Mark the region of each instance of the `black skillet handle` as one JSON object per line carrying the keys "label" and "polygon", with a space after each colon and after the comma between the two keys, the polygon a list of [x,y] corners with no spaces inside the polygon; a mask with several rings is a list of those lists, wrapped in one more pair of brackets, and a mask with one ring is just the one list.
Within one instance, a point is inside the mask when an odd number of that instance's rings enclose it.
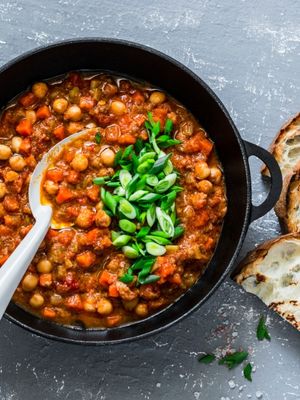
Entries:
{"label": "black skillet handle", "polygon": [[271,185],[269,193],[267,197],[263,203],[258,206],[252,204],[250,220],[252,222],[266,214],[270,210],[271,210],[278,200],[282,189],[282,176],[281,171],[277,162],[271,153],[261,147],[249,142],[244,140],[244,142],[248,158],[251,156],[255,156],[264,162],[268,168],[270,172],[271,181]]}

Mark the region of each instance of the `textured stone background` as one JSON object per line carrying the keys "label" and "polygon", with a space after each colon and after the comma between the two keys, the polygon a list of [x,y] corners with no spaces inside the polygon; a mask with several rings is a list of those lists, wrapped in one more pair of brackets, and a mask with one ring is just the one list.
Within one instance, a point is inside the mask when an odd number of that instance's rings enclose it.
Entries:
{"label": "textured stone background", "polygon": [[[272,312],[268,312],[260,301],[244,292],[228,280],[202,309],[169,330],[145,340],[115,347],[83,347],[54,342],[35,336],[4,320],[0,324],[0,400],[60,399],[73,400],[197,399],[206,400],[250,399],[291,400],[300,399],[300,345],[299,334]],[[102,36],[128,39],[152,46],[180,60],[203,78],[216,92],[227,107],[244,138],[266,147],[281,124],[293,114],[299,111],[300,5],[298,0],[235,1],[231,0],[153,0],[149,2],[141,0],[90,1],[76,0],[40,0],[6,1],[0,0],[0,65],[34,47],[60,39],[85,36]],[[216,365],[205,366],[197,364],[196,355],[202,351],[224,350],[230,346],[237,349],[241,346],[250,348],[250,359],[256,367],[252,384],[244,380],[240,368],[230,372]],[[241,255],[260,242],[279,234],[278,222],[272,212],[251,225]],[[267,314],[273,341],[260,343],[255,339],[255,330],[260,313]],[[267,189],[262,183],[258,172],[259,162],[252,161],[254,202],[260,202],[264,197]]]}

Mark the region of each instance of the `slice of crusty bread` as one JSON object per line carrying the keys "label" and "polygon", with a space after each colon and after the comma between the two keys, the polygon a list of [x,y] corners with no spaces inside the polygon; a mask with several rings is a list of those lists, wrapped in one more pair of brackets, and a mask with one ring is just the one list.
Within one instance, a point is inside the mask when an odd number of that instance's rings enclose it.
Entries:
{"label": "slice of crusty bread", "polygon": [[[283,178],[290,172],[294,170],[295,166],[300,162],[300,113],[298,113],[284,125],[282,127],[276,136],[269,149],[269,150],[274,156],[280,166]],[[267,167],[263,166],[262,170],[262,174],[269,177],[269,172]]]}
{"label": "slice of crusty bread", "polygon": [[285,232],[300,232],[300,166],[299,162],[294,171],[287,173],[284,179],[282,191],[279,199],[275,207],[275,211],[278,217]]}
{"label": "slice of crusty bread", "polygon": [[295,327],[300,331],[300,233],[291,233],[293,234],[284,235],[264,243],[256,249],[249,253],[240,265],[241,269],[239,273],[235,278],[236,282],[242,285],[245,290],[258,296],[266,305],[275,310]]}

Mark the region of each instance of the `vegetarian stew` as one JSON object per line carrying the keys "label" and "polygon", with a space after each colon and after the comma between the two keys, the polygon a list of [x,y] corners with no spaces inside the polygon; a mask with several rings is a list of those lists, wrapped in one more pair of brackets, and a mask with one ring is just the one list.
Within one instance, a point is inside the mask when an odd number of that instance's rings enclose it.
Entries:
{"label": "vegetarian stew", "polygon": [[102,73],[93,75],[74,72],[54,81],[37,82],[28,91],[17,98],[1,113],[0,128],[0,266],[4,263],[14,249],[30,229],[34,221],[28,203],[28,185],[32,171],[45,152],[62,139],[85,128],[90,128],[84,135],[68,144],[53,158],[45,174],[41,191],[41,201],[52,205],[54,222],[61,225],[61,229],[50,229],[14,295],[14,300],[18,305],[36,315],[66,325],[83,325],[87,327],[112,327],[147,317],[165,307],[186,291],[202,274],[211,258],[219,238],[226,209],[226,198],[223,172],[212,142],[204,130],[195,119],[182,105],[162,91],[145,84]]}

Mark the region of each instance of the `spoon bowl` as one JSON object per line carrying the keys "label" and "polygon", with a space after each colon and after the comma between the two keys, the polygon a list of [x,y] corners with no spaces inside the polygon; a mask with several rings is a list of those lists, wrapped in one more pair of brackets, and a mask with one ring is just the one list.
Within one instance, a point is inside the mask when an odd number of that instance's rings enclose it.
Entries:
{"label": "spoon bowl", "polygon": [[59,142],[48,151],[42,158],[32,173],[29,188],[29,202],[32,213],[35,219],[35,223],[29,232],[19,244],[0,269],[0,319],[1,319],[19,283],[35,255],[50,226],[53,229],[62,229],[67,226],[56,223],[52,219],[52,207],[46,204],[42,204],[41,199],[41,185],[43,181],[44,174],[49,164],[55,155],[60,153],[64,146],[81,136],[93,131],[97,132],[97,128],[88,128],[71,135]]}

